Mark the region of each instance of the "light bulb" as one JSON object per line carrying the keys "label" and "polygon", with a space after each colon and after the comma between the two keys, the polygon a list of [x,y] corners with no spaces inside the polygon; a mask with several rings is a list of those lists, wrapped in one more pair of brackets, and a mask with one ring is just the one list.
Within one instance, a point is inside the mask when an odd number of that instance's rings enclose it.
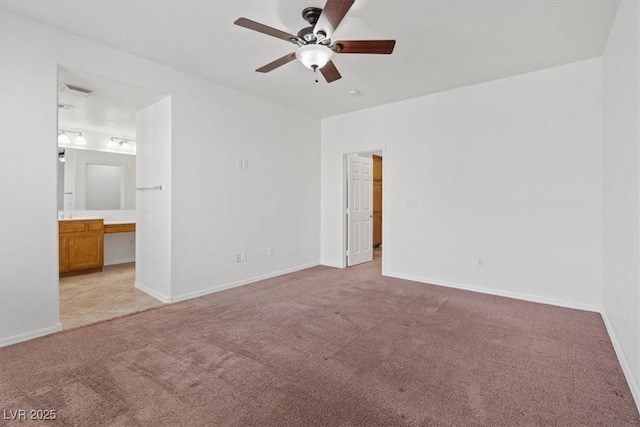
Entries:
{"label": "light bulb", "polygon": [[311,69],[324,67],[330,60],[335,53],[329,48],[325,46],[317,44],[301,46],[296,52],[297,59],[306,67]]}
{"label": "light bulb", "polygon": [[61,144],[69,144],[70,142],[70,140],[68,136],[65,132],[60,132],[58,136],[58,143]]}
{"label": "light bulb", "polygon": [[80,145],[87,145],[87,141],[86,140],[83,136],[82,133],[79,133],[79,134],[74,141],[75,144]]}

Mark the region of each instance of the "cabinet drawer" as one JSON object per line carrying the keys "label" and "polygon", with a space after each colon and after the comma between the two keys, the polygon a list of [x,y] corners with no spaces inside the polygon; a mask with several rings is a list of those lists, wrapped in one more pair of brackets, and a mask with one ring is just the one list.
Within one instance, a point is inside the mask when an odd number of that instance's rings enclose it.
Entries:
{"label": "cabinet drawer", "polygon": [[125,223],[121,224],[108,224],[104,225],[104,233],[108,234],[111,233],[135,232],[135,228],[136,224],[134,223]]}
{"label": "cabinet drawer", "polygon": [[85,232],[85,225],[86,221],[59,221],[59,233],[68,233]]}
{"label": "cabinet drawer", "polygon": [[87,231],[99,231],[103,230],[103,220],[94,220],[90,221],[87,221]]}
{"label": "cabinet drawer", "polygon": [[95,232],[96,231],[103,231],[103,219],[97,219],[95,220],[79,220],[63,221],[59,221],[59,233],[81,233],[89,231]]}

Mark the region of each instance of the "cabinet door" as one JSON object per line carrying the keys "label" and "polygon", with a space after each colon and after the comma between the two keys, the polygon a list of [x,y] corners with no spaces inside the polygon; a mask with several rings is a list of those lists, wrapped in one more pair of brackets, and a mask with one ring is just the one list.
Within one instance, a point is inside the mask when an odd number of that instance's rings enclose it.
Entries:
{"label": "cabinet door", "polygon": [[376,247],[382,244],[382,213],[374,213],[373,224],[373,246]]}
{"label": "cabinet door", "polygon": [[382,157],[374,155],[373,156],[373,177],[374,181],[382,181]]}
{"label": "cabinet door", "polygon": [[378,182],[374,181],[373,184],[373,211],[376,212],[381,213],[382,211],[382,182]]}
{"label": "cabinet door", "polygon": [[102,267],[104,259],[103,234],[93,234],[90,233],[82,235],[68,237],[69,267],[72,270]]}
{"label": "cabinet door", "polygon": [[59,236],[59,272],[65,272],[69,270],[69,259],[68,255],[69,241],[68,237],[64,236]]}

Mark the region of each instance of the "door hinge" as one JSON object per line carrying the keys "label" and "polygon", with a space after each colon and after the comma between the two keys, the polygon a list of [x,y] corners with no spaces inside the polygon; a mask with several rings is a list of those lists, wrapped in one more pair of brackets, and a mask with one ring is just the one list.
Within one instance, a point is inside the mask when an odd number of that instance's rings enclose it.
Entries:
{"label": "door hinge", "polygon": [[349,252],[348,249],[345,253],[346,256],[349,256]]}

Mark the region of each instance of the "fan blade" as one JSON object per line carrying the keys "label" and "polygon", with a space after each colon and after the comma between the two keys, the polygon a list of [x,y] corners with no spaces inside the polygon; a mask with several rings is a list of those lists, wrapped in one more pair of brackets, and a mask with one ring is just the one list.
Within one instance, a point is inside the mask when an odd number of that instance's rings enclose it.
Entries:
{"label": "fan blade", "polygon": [[341,54],[345,53],[358,54],[390,54],[393,52],[396,41],[394,40],[349,40],[345,41],[337,41],[333,44],[338,47],[337,53]]}
{"label": "fan blade", "polygon": [[320,69],[320,71],[327,82],[328,83],[330,83],[336,80],[341,79],[341,75],[335,66],[335,64],[331,61],[329,61],[324,67]]}
{"label": "fan blade", "polygon": [[297,36],[276,29],[254,21],[242,17],[237,19],[234,23],[236,25],[259,32],[265,34],[287,41],[295,43],[298,38]]}
{"label": "fan blade", "polygon": [[295,51],[282,57],[270,63],[265,65],[262,67],[255,70],[255,71],[263,73],[267,73],[296,59]]}
{"label": "fan blade", "polygon": [[326,37],[330,38],[334,31],[339,25],[353,4],[355,0],[327,0],[327,1],[317,22],[314,28],[314,33],[317,34],[320,30],[325,33]]}

